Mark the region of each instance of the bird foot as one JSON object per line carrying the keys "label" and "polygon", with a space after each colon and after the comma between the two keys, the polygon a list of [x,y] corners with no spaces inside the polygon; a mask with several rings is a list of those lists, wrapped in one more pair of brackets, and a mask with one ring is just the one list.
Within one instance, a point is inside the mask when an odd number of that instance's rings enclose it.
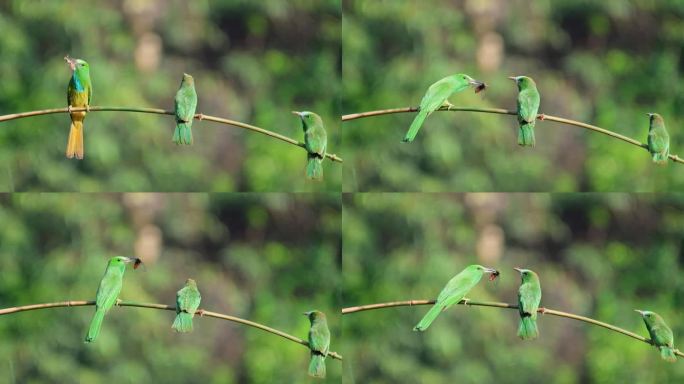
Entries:
{"label": "bird foot", "polygon": [[200,121],[204,119],[204,115],[202,113],[198,113],[200,114],[197,114],[197,119]]}
{"label": "bird foot", "polygon": [[122,302],[122,300],[121,299],[117,299],[115,303],[116,306],[119,306]]}
{"label": "bird foot", "polygon": [[90,112],[90,106],[88,105],[85,106],[86,112]]}
{"label": "bird foot", "polygon": [[452,110],[450,109],[456,107],[451,103],[449,101],[445,100],[442,105],[442,108],[446,108],[447,111]]}
{"label": "bird foot", "polygon": [[463,305],[467,306],[470,304],[468,304],[471,300],[467,298],[463,298],[462,301],[463,299]]}
{"label": "bird foot", "polygon": [[542,315],[545,314],[546,310],[546,308],[544,307],[540,307],[538,310],[538,312],[542,314]]}
{"label": "bird foot", "polygon": [[72,111],[72,106],[70,105],[68,105],[67,109],[70,114]]}
{"label": "bird foot", "polygon": [[545,120],[545,114],[541,113],[543,114],[539,114],[537,117],[537,119],[541,121]]}
{"label": "bird foot", "polygon": [[202,309],[198,309],[196,313],[201,317],[205,316],[204,315],[204,312],[206,312]]}

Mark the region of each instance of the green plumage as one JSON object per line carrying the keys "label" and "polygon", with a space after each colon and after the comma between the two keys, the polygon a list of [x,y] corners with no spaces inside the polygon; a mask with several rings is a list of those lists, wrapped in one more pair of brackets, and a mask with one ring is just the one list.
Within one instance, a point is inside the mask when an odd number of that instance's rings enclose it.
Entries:
{"label": "green plumage", "polygon": [[88,342],[94,342],[100,331],[102,322],[105,315],[117,301],[119,294],[122,288],[123,276],[124,276],[126,263],[129,263],[135,260],[130,258],[121,256],[117,256],[110,259],[107,266],[103,277],[98,288],[96,296],[96,310],[90,325],[85,341]]}
{"label": "green plumage", "polygon": [[304,141],[307,152],[307,157],[306,174],[307,178],[315,180],[322,180],[323,176],[323,170],[322,163],[325,158],[327,146],[327,134],[322,121],[321,117],[314,113],[309,111],[299,112],[294,111],[293,113],[300,116],[304,133]]}
{"label": "green plumage", "polygon": [[191,279],[187,279],[184,287],[177,292],[176,301],[176,311],[177,315],[173,323],[172,328],[179,332],[185,333],[193,331],[193,318],[201,302],[201,295],[197,287],[195,280]]}
{"label": "green plumage", "polygon": [[497,272],[493,269],[477,265],[470,265],[450,280],[440,293],[434,305],[413,329],[415,331],[425,331],[441,312],[453,305],[461,301],[464,297],[480,280],[484,273],[492,273]]}
{"label": "green plumage", "polygon": [[522,340],[528,340],[537,338],[539,334],[536,322],[542,294],[539,277],[536,273],[528,269],[514,268],[521,273],[521,284],[518,291],[518,308],[521,320],[519,324],[518,335]]}
{"label": "green plumage", "polygon": [[665,165],[667,164],[669,152],[669,135],[666,129],[663,118],[658,113],[649,113],[650,119],[648,138],[647,142],[649,152],[651,153],[653,162],[658,164]]}
{"label": "green plumage", "polygon": [[304,313],[309,318],[311,326],[308,335],[308,340],[311,356],[308,370],[308,374],[313,377],[320,378],[325,378],[326,372],[325,359],[328,355],[330,342],[330,332],[327,323],[326,315],[322,312],[316,310]]}
{"label": "green plumage", "polygon": [[464,74],[456,74],[444,78],[436,82],[430,86],[421,101],[419,111],[410,126],[403,140],[405,142],[412,142],[415,138],[425,119],[433,112],[445,104],[449,106],[448,98],[455,93],[461,92],[470,86],[476,87],[483,84]]}
{"label": "green plumage", "polygon": [[540,103],[540,95],[533,79],[526,76],[509,77],[515,81],[519,90],[517,98],[517,110],[519,126],[518,144],[522,146],[535,146],[534,128]]}
{"label": "green plumage", "polygon": [[176,144],[190,145],[193,141],[191,129],[197,105],[198,99],[194,84],[194,80],[192,76],[184,73],[180,86],[175,96],[175,106],[176,126],[172,140]]}
{"label": "green plumage", "polygon": [[661,316],[654,312],[649,311],[635,310],[641,314],[651,339],[651,343],[660,350],[661,358],[669,362],[676,362],[676,356],[674,352],[674,347],[673,332],[667,325]]}

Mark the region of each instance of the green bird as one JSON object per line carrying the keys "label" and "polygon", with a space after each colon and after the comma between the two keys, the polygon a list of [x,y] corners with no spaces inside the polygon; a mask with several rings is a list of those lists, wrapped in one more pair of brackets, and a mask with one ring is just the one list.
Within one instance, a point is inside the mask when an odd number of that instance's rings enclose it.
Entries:
{"label": "green bird", "polygon": [[[464,297],[480,280],[485,272],[492,274],[492,280],[500,273],[494,269],[477,265],[470,265],[451,279],[446,285],[440,293],[434,305],[413,329],[415,331],[425,331],[437,317],[440,313],[451,306],[460,302]],[[466,303],[469,299],[465,299]]]}
{"label": "green bird", "polygon": [[651,153],[653,162],[658,164],[665,165],[667,164],[669,152],[669,136],[663,119],[658,113],[648,113],[650,120],[649,130],[647,142],[649,152]]}
{"label": "green bird", "polygon": [[201,302],[201,295],[197,287],[195,280],[188,278],[184,287],[177,291],[176,302],[176,311],[177,315],[173,323],[172,328],[179,332],[191,332],[193,329],[193,322],[192,320]]}
{"label": "green bird", "polygon": [[521,274],[521,284],[518,291],[518,308],[521,320],[519,324],[518,335],[522,340],[528,340],[537,338],[539,334],[536,322],[539,306],[542,295],[539,276],[530,269],[515,268]]}
{"label": "green bird", "polygon": [[433,112],[443,106],[453,106],[447,99],[454,94],[462,91],[470,86],[474,87],[477,93],[484,88],[484,83],[476,80],[465,74],[455,74],[446,77],[436,82],[430,86],[421,101],[418,113],[411,124],[403,140],[405,142],[412,142],[415,138],[425,119]]}
{"label": "green bird", "polygon": [[304,132],[305,146],[307,152],[307,159],[306,174],[307,178],[315,180],[322,180],[323,174],[322,162],[326,156],[327,142],[327,135],[321,117],[315,113],[307,111],[299,112],[294,110],[292,113],[298,115],[301,119]]}
{"label": "green bird", "polygon": [[519,92],[517,98],[517,110],[518,120],[520,127],[518,137],[518,144],[522,146],[535,146],[534,128],[540,103],[540,95],[533,79],[526,76],[509,77],[509,79],[514,80],[518,87]]}
{"label": "green bird", "polygon": [[90,78],[89,67],[88,63],[84,60],[71,58],[67,55],[64,59],[69,65],[72,71],[72,76],[69,82],[67,90],[67,99],[71,122],[66,151],[66,157],[71,158],[84,159],[83,123],[86,115],[86,111],[72,112],[72,107],[85,107],[88,111],[92,96],[92,83]]}
{"label": "green bird", "polygon": [[174,109],[176,118],[176,126],[172,141],[178,145],[184,144],[189,146],[193,141],[191,129],[197,105],[198,99],[194,84],[194,80],[191,75],[184,73],[180,86],[175,96],[175,105]]}
{"label": "green bird", "polygon": [[136,262],[135,258],[120,256],[115,256],[110,259],[107,266],[103,277],[98,288],[96,296],[96,310],[91,322],[88,332],[85,339],[86,342],[94,342],[100,331],[101,325],[105,315],[117,301],[118,296],[122,288],[123,279],[125,268],[127,263]]}
{"label": "green bird", "polygon": [[328,355],[330,342],[330,332],[327,323],[326,316],[323,312],[316,310],[303,313],[310,321],[311,326],[308,335],[308,340],[311,356],[308,372],[309,376],[320,378],[325,378],[326,372],[325,359]]}
{"label": "green bird", "polygon": [[676,356],[674,350],[673,332],[667,325],[661,316],[651,311],[635,310],[637,312],[641,314],[651,339],[651,343],[659,349],[663,360],[670,362],[676,362]]}

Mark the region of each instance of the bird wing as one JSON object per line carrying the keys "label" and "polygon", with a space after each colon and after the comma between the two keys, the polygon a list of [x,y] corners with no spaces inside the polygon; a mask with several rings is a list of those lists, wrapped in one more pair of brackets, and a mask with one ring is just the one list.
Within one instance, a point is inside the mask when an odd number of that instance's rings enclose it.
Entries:
{"label": "bird wing", "polygon": [[667,326],[658,324],[654,324],[650,329],[651,337],[653,338],[656,345],[665,345],[673,347],[673,333],[671,329]]}
{"label": "bird wing", "polygon": [[91,103],[93,91],[92,88],[92,82],[89,80],[88,80],[86,89],[88,96],[87,106],[88,105],[92,104]]}
{"label": "bird wing", "polygon": [[325,154],[327,143],[327,134],[324,128],[316,125],[312,127],[305,132],[305,143],[307,150],[311,153],[315,153],[323,157]]}
{"label": "bird wing", "polygon": [[525,283],[520,286],[518,294],[519,312],[522,314],[528,314],[534,316],[537,312],[541,298],[541,291],[538,286],[530,283]]}
{"label": "bird wing", "polygon": [[420,110],[429,111],[428,114],[439,108],[453,92],[453,85],[450,78],[445,78],[436,82],[430,86],[421,101],[420,106]]}
{"label": "bird wing", "polygon": [[104,276],[99,285],[96,296],[96,306],[109,310],[115,303],[118,297],[122,287],[122,276],[112,271],[108,268],[106,271]]}
{"label": "bird wing", "polygon": [[669,138],[666,132],[659,132],[654,129],[649,132],[648,138],[648,142],[649,146],[654,152],[658,153],[663,152],[668,149],[669,143]]}
{"label": "bird wing", "polygon": [[519,92],[517,100],[517,104],[518,114],[519,119],[529,123],[534,122],[536,119],[539,107],[540,101],[540,96],[537,90],[533,88],[529,88],[523,90]]}
{"label": "bird wing", "polygon": [[193,121],[194,116],[197,104],[197,97],[194,88],[190,87],[182,86],[177,92],[174,100],[175,102],[175,113],[177,120],[185,122]]}
{"label": "bird wing", "polygon": [[179,309],[188,313],[195,313],[200,305],[201,300],[201,296],[198,290],[194,289],[190,287],[185,287],[178,291],[176,301],[178,309]]}
{"label": "bird wing", "polygon": [[329,330],[326,326],[319,324],[315,324],[310,328],[309,333],[309,345],[311,350],[325,354],[327,354],[329,350],[330,336]]}
{"label": "bird wing", "polygon": [[437,303],[445,308],[459,302],[479,281],[483,273],[479,272],[473,273],[472,271],[464,270],[451,279],[440,293],[437,299]]}

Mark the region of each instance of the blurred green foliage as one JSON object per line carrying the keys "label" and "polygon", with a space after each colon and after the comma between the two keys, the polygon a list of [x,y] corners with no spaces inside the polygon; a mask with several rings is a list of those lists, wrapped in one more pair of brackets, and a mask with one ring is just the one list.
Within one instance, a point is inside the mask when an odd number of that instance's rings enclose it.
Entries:
{"label": "blurred green foliage", "polygon": [[[649,111],[662,114],[670,131],[672,153],[684,155],[683,115],[684,109],[684,50],[684,2],[680,0],[639,1],[618,0],[604,1],[570,0],[555,1],[495,0],[344,0],[343,5],[343,113],[351,113],[396,107],[417,106],[429,85],[450,74],[464,72],[490,84],[483,96],[464,91],[449,100],[457,106],[515,108],[516,86],[505,77],[525,74],[535,78],[542,98],[540,112],[591,123],[646,142]],[[646,151],[597,133],[551,122],[538,122],[536,129],[537,148],[529,149],[516,146],[517,124],[512,116],[462,112],[437,113],[429,117],[412,145],[400,142],[415,114],[401,114],[367,118],[344,123],[343,140],[345,152],[344,191],[656,191],[679,190],[684,187],[684,165],[671,163],[666,168],[653,165]]]}
{"label": "blurred green foliage", "polygon": [[[571,194],[433,194],[356,194],[343,197],[343,305],[348,306],[412,299],[434,299],[450,278],[473,262],[497,268],[503,273],[493,284],[484,279],[466,296],[473,300],[516,302],[520,278],[513,266],[527,267],[539,273],[543,291],[542,306],[592,317],[648,336],[643,322],[634,309],[648,309],[660,313],[674,330],[676,347],[684,345],[684,325],[679,314],[684,301],[684,282],[681,278],[684,255],[684,195]],[[656,348],[609,330],[577,321],[551,316],[539,316],[540,336],[537,341],[523,342],[516,335],[519,318],[515,310],[478,307],[454,306],[443,313],[424,334],[411,329],[428,310],[427,306],[380,309],[343,316],[345,382],[372,383],[671,383],[684,381],[684,366],[681,361],[673,364],[662,361]]]}
{"label": "blurred green foliage", "polygon": [[[317,308],[327,313],[332,334],[331,350],[340,350],[339,287],[340,283],[340,199],[338,195],[234,194],[135,194],[113,195],[89,194],[17,194],[0,196],[0,272],[0,308],[37,303],[70,300],[93,300],[109,256],[134,254],[144,259],[147,268],[127,269],[120,299],[131,301],[175,304],[175,294],[189,276],[196,279],[202,295],[202,308],[250,319],[305,339],[310,325],[303,312]],[[41,310],[0,316],[0,382],[167,383],[290,383],[307,381],[309,351],[303,346],[253,328],[221,320],[196,317],[194,333],[180,335],[171,330],[174,312],[115,306],[106,317],[100,335],[94,345],[82,342],[94,310],[92,306]],[[340,382],[342,369],[341,361],[327,360],[329,381]]]}
{"label": "blurred green foliage", "polygon": [[[265,0],[257,2],[242,0],[117,0],[35,1],[7,0],[0,3],[0,114],[66,106],[66,88],[71,73],[62,58],[67,54],[89,61],[93,83],[93,105],[173,108],[173,99],[184,71],[194,75],[199,96],[198,112],[246,122],[304,141],[300,122],[290,110],[313,110],[322,116],[328,131],[330,153],[340,153],[339,142],[340,0]],[[171,141],[174,125],[172,117],[136,113],[92,112],[85,120],[85,160],[80,162],[63,158],[70,120],[66,114],[49,115],[4,122],[0,128],[0,191],[301,191],[340,190],[342,173],[340,163],[324,162],[325,180],[322,184],[305,181],[306,151],[253,132],[209,122],[194,122],[194,146],[176,147]]]}

